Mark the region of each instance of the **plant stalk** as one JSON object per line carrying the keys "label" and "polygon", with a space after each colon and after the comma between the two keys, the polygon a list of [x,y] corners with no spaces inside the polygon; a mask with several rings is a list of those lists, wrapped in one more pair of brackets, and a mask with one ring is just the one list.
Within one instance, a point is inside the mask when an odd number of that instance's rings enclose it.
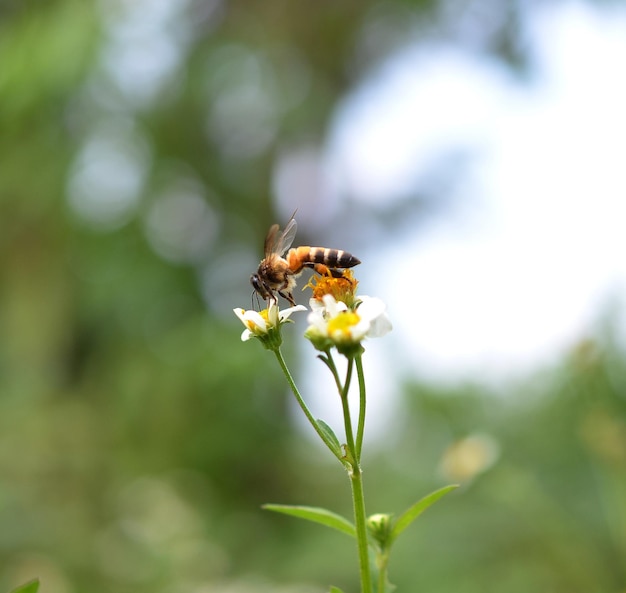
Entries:
{"label": "plant stalk", "polygon": [[387,575],[389,554],[388,549],[385,553],[380,552],[377,559],[378,571],[378,593],[385,593],[388,579]]}
{"label": "plant stalk", "polygon": [[361,588],[361,593],[372,593],[372,585],[370,568],[367,536],[365,503],[364,498],[362,472],[360,466],[355,462],[350,473],[354,511],[354,515],[358,548]]}
{"label": "plant stalk", "polygon": [[353,459],[354,463],[358,466],[358,459],[355,455],[356,450],[350,410],[349,406],[348,395],[353,369],[353,359],[349,359],[346,374],[346,378],[343,387],[340,391],[340,395],[342,404],[342,408],[344,419],[344,425],[348,450]]}
{"label": "plant stalk", "polygon": [[[360,465],[360,454],[355,443],[348,400],[348,394],[352,376],[354,359],[349,357],[345,382],[340,393],[342,402],[348,454],[350,466],[349,473],[351,485],[358,551],[361,586],[361,593],[372,593],[372,585],[369,561],[369,556],[364,495],[362,471]],[[361,405],[359,424],[363,423],[360,418],[365,414]]]}
{"label": "plant stalk", "polygon": [[357,430],[356,451],[357,461],[360,463],[364,433],[366,412],[366,390],[363,366],[362,361],[362,355],[358,354],[355,358],[359,388],[359,413]]}
{"label": "plant stalk", "polygon": [[297,401],[306,417],[318,435],[337,459],[343,464],[345,461],[337,451],[326,435],[321,429],[319,425],[311,413],[300,393],[296,385],[286,364],[279,348],[273,351],[274,352],[281,368],[292,391]]}

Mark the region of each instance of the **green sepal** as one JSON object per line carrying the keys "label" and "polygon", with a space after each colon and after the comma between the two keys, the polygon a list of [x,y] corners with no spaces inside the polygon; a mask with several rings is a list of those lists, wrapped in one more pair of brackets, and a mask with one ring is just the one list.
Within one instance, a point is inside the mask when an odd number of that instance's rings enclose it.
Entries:
{"label": "green sepal", "polygon": [[353,537],[356,537],[356,530],[353,524],[343,517],[326,509],[316,507],[273,504],[264,504],[262,508],[276,512],[294,516],[330,527]]}
{"label": "green sepal", "polygon": [[343,343],[339,342],[335,344],[338,352],[344,356],[349,359],[353,359],[360,355],[361,355],[366,351],[363,347],[360,342],[347,342]]}
{"label": "green sepal", "polygon": [[329,443],[331,443],[333,447],[333,451],[338,458],[341,458],[343,455],[342,449],[338,438],[330,426],[322,420],[318,419],[316,421],[318,426],[328,439]]}
{"label": "green sepal", "polygon": [[428,508],[447,493],[459,487],[457,484],[446,486],[431,493],[422,498],[403,513],[397,520],[394,525],[390,535],[390,543],[395,540],[402,531],[403,531]]}
{"label": "green sepal", "polygon": [[40,583],[39,579],[34,579],[12,590],[11,593],[37,593]]}
{"label": "green sepal", "polygon": [[343,593],[343,591],[337,587],[333,586],[331,586],[329,593]]}
{"label": "green sepal", "polygon": [[277,351],[282,344],[282,338],[280,326],[276,328],[270,328],[267,332],[260,334],[253,334],[253,337],[259,340],[263,345],[267,349],[273,351]]}
{"label": "green sepal", "polygon": [[[305,331],[304,336],[306,338],[311,342],[315,349],[321,352],[327,353],[334,345],[333,341],[327,337],[321,334],[316,328],[313,328]],[[324,360],[321,355],[319,357]]]}

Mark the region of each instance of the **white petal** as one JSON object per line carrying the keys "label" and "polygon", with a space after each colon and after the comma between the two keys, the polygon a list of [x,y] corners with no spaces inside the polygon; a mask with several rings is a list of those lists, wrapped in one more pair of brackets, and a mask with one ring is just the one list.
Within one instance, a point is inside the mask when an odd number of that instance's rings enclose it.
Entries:
{"label": "white petal", "polygon": [[245,329],[241,335],[241,341],[247,341],[253,337],[253,333],[248,329]]}
{"label": "white petal", "polygon": [[323,300],[328,317],[332,318],[337,316],[340,313],[348,309],[347,305],[343,302],[337,302],[333,296],[329,294],[323,295]]}
{"label": "white petal", "polygon": [[287,319],[291,316],[292,313],[301,311],[305,311],[307,310],[305,306],[301,305],[295,305],[297,306],[290,307],[281,311],[280,314],[280,320],[283,321]]}
{"label": "white petal", "polygon": [[324,317],[324,309],[316,309],[309,314],[307,318],[308,324],[324,335],[327,335],[327,323]]}
{"label": "white petal", "polygon": [[268,321],[270,326],[275,327],[279,324],[280,317],[279,316],[279,308],[277,302],[271,301],[268,306],[267,311],[267,315]]}
{"label": "white petal", "polygon": [[381,337],[392,330],[392,324],[385,311],[386,307],[383,301],[377,297],[360,296],[361,303],[357,310],[358,314],[363,318],[368,320],[370,325],[368,336],[373,337]]}
{"label": "white petal", "polygon": [[371,321],[370,324],[369,337],[381,337],[383,336],[392,330],[392,324],[385,312]]}
{"label": "white petal", "polygon": [[232,310],[240,320],[247,326],[247,324],[245,318],[245,310],[241,308],[236,308]]}
{"label": "white petal", "polygon": [[361,302],[357,310],[360,317],[367,319],[372,320],[380,315],[384,314],[386,307],[384,303],[381,299],[374,297],[363,296],[358,298]]}
{"label": "white petal", "polygon": [[249,326],[249,322],[256,326],[262,332],[267,332],[267,324],[265,320],[257,311],[251,310],[247,310],[244,314],[245,323],[248,328]]}
{"label": "white petal", "polygon": [[367,336],[370,335],[371,327],[370,321],[361,317],[360,321],[351,328],[351,336],[353,341],[356,342],[360,341]]}
{"label": "white petal", "polygon": [[309,301],[309,305],[312,311],[324,310],[325,309],[325,305],[320,300],[313,298],[312,297]]}

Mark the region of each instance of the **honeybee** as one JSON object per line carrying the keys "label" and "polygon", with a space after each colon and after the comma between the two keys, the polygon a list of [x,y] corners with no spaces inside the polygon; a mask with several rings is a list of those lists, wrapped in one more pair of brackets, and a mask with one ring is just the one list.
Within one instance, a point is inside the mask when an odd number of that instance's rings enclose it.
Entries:
{"label": "honeybee", "polygon": [[264,259],[260,262],[257,272],[251,275],[250,281],[256,292],[264,299],[277,301],[276,292],[292,305],[296,305],[292,293],[296,285],[296,277],[300,275],[305,266],[313,269],[320,274],[330,273],[336,277],[341,277],[343,269],[350,268],[361,263],[359,259],[346,251],[342,250],[319,247],[301,246],[290,249],[297,231],[297,225],[294,214],[281,232],[278,224],[272,225],[267,234],[264,245]]}

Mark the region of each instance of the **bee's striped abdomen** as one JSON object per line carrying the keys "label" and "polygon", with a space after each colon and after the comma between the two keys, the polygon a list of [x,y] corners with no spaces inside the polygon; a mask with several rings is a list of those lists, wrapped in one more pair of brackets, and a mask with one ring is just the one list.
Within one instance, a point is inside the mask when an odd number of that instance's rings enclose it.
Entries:
{"label": "bee's striped abdomen", "polygon": [[357,258],[348,252],[343,250],[318,247],[309,247],[308,261],[315,263],[320,263],[332,268],[350,268],[361,263]]}
{"label": "bee's striped abdomen", "polygon": [[343,250],[319,247],[301,246],[291,250],[287,257],[290,266],[293,271],[297,273],[301,270],[303,266],[310,266],[310,264],[320,264],[330,269],[337,269],[350,268],[361,263],[360,260],[348,252]]}

